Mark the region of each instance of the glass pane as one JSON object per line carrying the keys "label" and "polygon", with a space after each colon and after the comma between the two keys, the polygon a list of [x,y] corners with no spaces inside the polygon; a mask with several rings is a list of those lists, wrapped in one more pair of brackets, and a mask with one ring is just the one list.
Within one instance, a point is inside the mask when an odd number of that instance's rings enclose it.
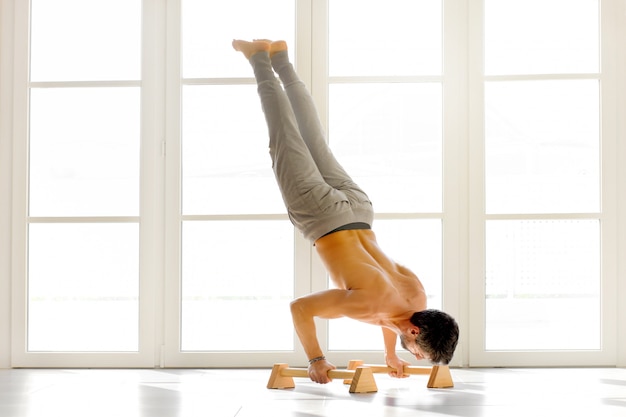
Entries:
{"label": "glass pane", "polygon": [[238,351],[293,350],[293,328],[289,305],[294,296],[294,229],[288,221],[216,221],[212,222],[187,222],[183,223],[182,270],[182,351]]}
{"label": "glass pane", "polygon": [[138,351],[139,298],[138,224],[31,224],[29,231],[28,325],[28,351]]}
{"label": "glass pane", "polygon": [[485,68],[487,74],[537,74],[560,73],[595,73],[599,71],[599,0],[485,0]]}
{"label": "glass pane", "polygon": [[440,84],[395,84],[340,84],[330,85],[330,102],[329,123],[330,145],[338,159],[354,179],[369,195],[377,212],[440,212],[442,208],[442,101]]}
{"label": "glass pane", "polygon": [[140,80],[141,40],[141,0],[31,0],[31,81]]}
{"label": "glass pane", "polygon": [[597,80],[563,80],[559,81],[488,82],[485,88],[486,114],[486,205],[488,213],[597,212],[600,206],[600,191],[599,84]]}
{"label": "glass pane", "polygon": [[442,73],[442,2],[430,0],[329,0],[329,75],[334,76],[384,76],[437,75]]}
{"label": "glass pane", "polygon": [[599,222],[595,220],[511,220],[511,221],[487,221],[486,239],[486,350],[550,350],[601,349],[600,271],[600,239]]}
{"label": "glass pane", "polygon": [[[442,234],[441,221],[436,219],[427,220],[376,220],[374,226],[378,242],[385,253],[393,259],[412,270],[419,278],[425,288],[428,298],[428,308],[442,309]],[[378,327],[348,319],[329,320],[329,350],[383,350],[382,332]],[[414,238],[419,235],[419,239]]]}
{"label": "glass pane", "polygon": [[140,143],[139,88],[74,88],[69,89],[32,89],[31,94],[30,139],[30,215],[35,216],[94,216],[139,215],[139,155]]}
{"label": "glass pane", "polygon": [[[186,86],[183,90],[183,214],[284,213],[285,208],[271,168],[271,160],[268,152],[269,136],[264,118],[254,86]],[[241,122],[245,114],[245,123]]]}
{"label": "glass pane", "polygon": [[293,60],[293,52],[295,29],[295,0],[232,0],[226,1],[182,0],[182,31],[183,77],[188,78],[235,77],[252,77],[251,67],[240,54],[233,51],[231,44],[234,38],[248,40],[259,38],[286,40],[292,49],[290,54]]}

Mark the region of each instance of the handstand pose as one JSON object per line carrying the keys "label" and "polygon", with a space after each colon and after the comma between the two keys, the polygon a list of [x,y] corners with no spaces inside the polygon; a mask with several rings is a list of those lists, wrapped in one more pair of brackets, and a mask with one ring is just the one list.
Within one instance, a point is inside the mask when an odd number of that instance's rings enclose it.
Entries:
{"label": "handstand pose", "polygon": [[[336,160],[326,144],[325,135],[311,97],[289,61],[286,42],[282,41],[272,42],[264,40],[248,41],[234,40],[233,48],[243,53],[252,66],[269,132],[269,148],[274,171],[290,220],[314,245],[337,288],[318,292],[299,298],[291,302],[291,311],[296,332],[309,359],[309,376],[315,382],[328,383],[327,371],[336,367],[326,360],[316,336],[314,317],[328,319],[346,317],[382,327],[386,364],[397,370],[390,375],[397,377],[406,377],[402,370],[407,363],[396,355],[396,341],[399,335],[402,347],[410,352],[418,359],[428,359],[433,363],[448,364],[452,357],[458,340],[458,326],[454,319],[446,313],[426,308],[426,294],[420,281],[414,273],[391,259],[379,247],[371,227],[373,220],[373,209],[368,197],[353,181]],[[284,89],[276,78],[274,72],[278,74]]]}

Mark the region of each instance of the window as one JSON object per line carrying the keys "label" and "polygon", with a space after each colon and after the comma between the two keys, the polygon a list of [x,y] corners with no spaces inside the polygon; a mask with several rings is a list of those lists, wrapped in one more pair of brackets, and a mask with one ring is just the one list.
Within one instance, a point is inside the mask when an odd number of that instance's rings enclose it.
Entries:
{"label": "window", "polygon": [[[141,1],[135,1],[47,1],[33,0],[31,4],[30,95],[28,166],[28,301],[27,352],[137,352],[139,348],[139,273],[140,95]],[[115,22],[115,30],[111,31],[111,22]]]}
{"label": "window", "polygon": [[602,129],[603,112],[609,114],[612,110],[602,89],[611,82],[611,73],[601,52],[600,1],[488,1],[484,1],[484,76],[481,81],[484,100],[484,162],[485,316],[483,348],[486,357],[498,355],[504,363],[522,352],[542,352],[543,358],[562,359],[586,351],[596,364],[611,359],[604,327],[610,318],[610,299],[606,295],[613,282],[606,266],[613,255],[606,243],[610,240],[612,188],[607,180],[611,163],[608,155],[601,152],[615,140],[610,131]]}
{"label": "window", "polygon": [[[235,0],[226,2],[121,0],[0,0],[3,8],[0,65],[0,151],[12,151],[13,167],[0,166],[0,173],[11,175],[12,187],[0,186],[0,214],[11,219],[11,271],[0,269],[0,280],[13,283],[11,366],[267,366],[275,362],[305,364],[304,353],[294,333],[288,306],[292,298],[332,286],[313,248],[289,223],[267,154],[267,132],[250,65],[230,47],[233,38],[286,39],[297,71],[313,93],[334,154],[374,202],[376,235],[386,253],[415,272],[426,286],[429,307],[443,309],[458,317],[463,335],[453,365],[614,365],[625,357],[617,332],[624,319],[619,306],[624,233],[619,205],[624,202],[623,145],[625,51],[617,39],[626,31],[625,6],[616,0],[485,0],[481,1],[385,0]],[[380,363],[383,346],[380,329],[344,319],[318,322],[318,337],[327,356],[339,366],[354,358]]]}
{"label": "window", "polygon": [[[271,39],[289,33],[289,42],[293,45],[295,2],[255,1],[211,2],[184,0],[182,4],[182,78],[181,191],[182,196],[181,255],[182,268],[181,281],[181,351],[286,351],[295,349],[288,303],[294,298],[294,236],[292,227],[284,215],[284,207],[274,179],[267,151],[268,142],[267,131],[252,76],[250,65],[229,47],[233,36],[253,38],[255,32]],[[265,337],[269,323],[277,335]]]}
{"label": "window", "polygon": [[[329,48],[328,109],[329,143],[338,159],[355,180],[368,194],[378,215],[374,228],[381,246],[391,256],[414,271],[429,291],[428,306],[441,309],[442,273],[442,208],[443,200],[442,177],[443,110],[442,103],[442,1],[371,1],[329,1],[329,23],[328,42]],[[359,330],[353,332],[354,321],[346,319],[329,322],[329,348],[335,350],[382,350],[381,330],[371,326],[355,324]]]}
{"label": "window", "polygon": [[[487,288],[499,289],[486,292],[486,350],[562,349],[566,350],[597,349],[601,348],[600,263],[600,143],[599,7],[598,1],[555,1],[545,2],[485,1],[485,95],[486,211],[488,215],[508,214],[514,217],[506,220],[488,217],[486,224]],[[525,214],[551,214],[551,219],[525,219]],[[583,220],[567,218],[573,213],[588,213]],[[576,337],[578,326],[585,327],[586,337]],[[534,30],[521,32],[521,26],[532,26]],[[556,31],[554,23],[563,20]],[[559,19],[565,9],[567,18]]]}

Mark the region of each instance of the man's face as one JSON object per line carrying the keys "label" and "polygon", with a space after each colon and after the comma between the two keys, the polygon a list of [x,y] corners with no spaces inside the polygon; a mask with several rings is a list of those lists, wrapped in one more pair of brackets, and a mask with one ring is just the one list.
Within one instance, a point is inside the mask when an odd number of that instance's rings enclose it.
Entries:
{"label": "man's face", "polygon": [[421,348],[417,345],[414,339],[408,338],[404,335],[400,336],[401,345],[404,349],[408,351],[415,356],[416,359],[420,360],[425,359],[429,359],[423,352]]}

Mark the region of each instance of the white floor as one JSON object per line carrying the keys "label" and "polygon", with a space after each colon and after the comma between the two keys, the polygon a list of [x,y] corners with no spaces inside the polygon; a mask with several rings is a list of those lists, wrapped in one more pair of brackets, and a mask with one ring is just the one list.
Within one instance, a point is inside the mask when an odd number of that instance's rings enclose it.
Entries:
{"label": "white floor", "polygon": [[604,368],[582,369],[451,369],[455,387],[448,389],[426,389],[427,376],[414,376],[400,380],[376,374],[377,394],[350,394],[347,386],[338,381],[322,386],[303,379],[296,379],[296,388],[288,390],[269,390],[265,387],[271,370],[160,369],[156,370],[64,370],[29,369],[0,370],[0,417],[135,417],[180,417],[196,416],[209,417],[292,416],[296,417],[341,416],[393,417],[410,416],[494,416],[501,417],[522,416],[526,417],[563,416],[626,417],[626,369]]}

